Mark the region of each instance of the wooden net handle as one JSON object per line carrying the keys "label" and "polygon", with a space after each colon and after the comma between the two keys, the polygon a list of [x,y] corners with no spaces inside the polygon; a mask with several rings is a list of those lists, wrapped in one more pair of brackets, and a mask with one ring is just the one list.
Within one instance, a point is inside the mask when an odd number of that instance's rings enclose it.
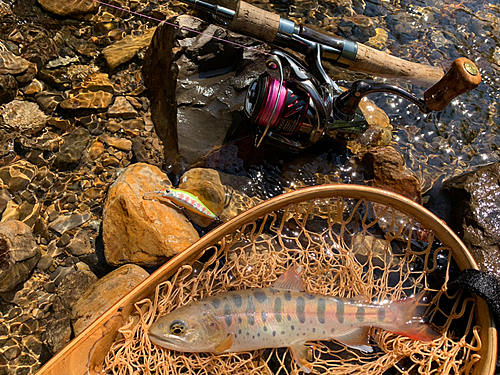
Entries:
{"label": "wooden net handle", "polygon": [[424,100],[427,106],[434,111],[441,111],[456,97],[461,94],[469,91],[477,87],[481,81],[481,76],[477,67],[473,62],[466,58],[457,58],[451,65],[450,68],[442,79],[434,85],[424,92]]}

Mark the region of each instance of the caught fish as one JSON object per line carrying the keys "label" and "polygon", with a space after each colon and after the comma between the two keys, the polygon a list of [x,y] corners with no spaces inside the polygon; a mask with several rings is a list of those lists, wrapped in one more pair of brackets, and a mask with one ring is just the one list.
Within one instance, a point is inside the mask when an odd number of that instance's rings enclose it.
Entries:
{"label": "caught fish", "polygon": [[378,327],[388,331],[422,341],[432,341],[440,336],[422,318],[425,307],[419,304],[419,296],[381,304],[363,303],[356,299],[349,299],[306,293],[300,275],[300,267],[292,267],[279,277],[271,287],[231,291],[212,296],[181,307],[160,318],[149,328],[149,338],[153,343],[168,349],[185,352],[209,352],[213,353],[236,352],[268,348],[289,347],[295,360],[300,368],[307,373],[312,372],[313,364],[308,361],[309,347],[305,345],[307,341],[334,339],[350,347],[367,352],[374,351],[368,344],[368,332],[371,327]]}
{"label": "caught fish", "polygon": [[154,191],[145,193],[143,197],[145,199],[160,199],[165,198],[184,208],[201,216],[212,219],[216,219],[217,217],[200,199],[191,193],[184,190],[169,187],[164,189],[158,189]]}

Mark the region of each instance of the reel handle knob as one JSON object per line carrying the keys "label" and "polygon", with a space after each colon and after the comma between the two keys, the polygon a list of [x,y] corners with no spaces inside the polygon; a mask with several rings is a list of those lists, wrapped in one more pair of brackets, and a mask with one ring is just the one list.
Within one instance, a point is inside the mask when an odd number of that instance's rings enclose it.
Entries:
{"label": "reel handle knob", "polygon": [[450,68],[441,80],[425,91],[424,96],[425,103],[432,111],[441,111],[456,97],[477,87],[481,81],[481,76],[477,67],[473,62],[466,58],[462,57],[457,59],[451,64]]}

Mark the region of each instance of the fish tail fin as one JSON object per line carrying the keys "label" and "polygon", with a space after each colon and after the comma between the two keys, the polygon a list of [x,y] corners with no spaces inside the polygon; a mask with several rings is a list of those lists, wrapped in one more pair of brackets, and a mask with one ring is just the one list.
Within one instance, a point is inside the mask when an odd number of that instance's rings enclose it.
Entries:
{"label": "fish tail fin", "polygon": [[414,295],[414,296],[399,300],[392,303],[396,313],[399,318],[393,326],[387,330],[393,333],[409,337],[417,340],[426,342],[435,340],[441,336],[424,318],[424,315],[427,308],[427,305],[420,303],[424,296],[424,292]]}

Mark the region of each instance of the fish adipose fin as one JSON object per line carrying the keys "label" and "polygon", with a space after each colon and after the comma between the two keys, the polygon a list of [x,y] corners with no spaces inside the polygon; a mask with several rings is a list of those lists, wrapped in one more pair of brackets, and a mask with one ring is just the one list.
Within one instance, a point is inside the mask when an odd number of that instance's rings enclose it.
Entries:
{"label": "fish adipose fin", "polygon": [[227,339],[225,339],[216,346],[215,349],[216,352],[221,353],[229,349],[230,349],[233,344],[233,334],[231,333],[230,335],[225,338]]}
{"label": "fish adipose fin", "polygon": [[298,345],[291,346],[290,349],[295,360],[300,369],[306,373],[310,373],[312,371],[313,367],[312,363],[309,362],[308,358],[312,357],[311,354],[311,347],[301,344],[296,344]]}
{"label": "fish adipose fin", "polygon": [[350,331],[345,332],[340,336],[335,336],[336,340],[351,348],[363,351],[369,353],[373,352],[373,348],[369,345],[368,346],[369,340],[369,333],[370,327],[360,327],[362,328],[357,328]]}
{"label": "fish adipose fin", "polygon": [[441,336],[438,332],[433,329],[430,325],[426,323],[423,317],[428,306],[420,303],[419,303],[423,297],[424,291],[414,296],[396,301],[392,302],[392,306],[396,311],[396,315],[401,316],[401,319],[397,319],[402,323],[397,324],[395,323],[394,328],[386,329],[393,333],[409,337],[417,340],[426,342],[435,340]]}
{"label": "fish adipose fin", "polygon": [[279,289],[291,290],[296,291],[304,291],[304,285],[300,275],[302,267],[298,266],[294,266],[289,268],[272,284],[272,288]]}

